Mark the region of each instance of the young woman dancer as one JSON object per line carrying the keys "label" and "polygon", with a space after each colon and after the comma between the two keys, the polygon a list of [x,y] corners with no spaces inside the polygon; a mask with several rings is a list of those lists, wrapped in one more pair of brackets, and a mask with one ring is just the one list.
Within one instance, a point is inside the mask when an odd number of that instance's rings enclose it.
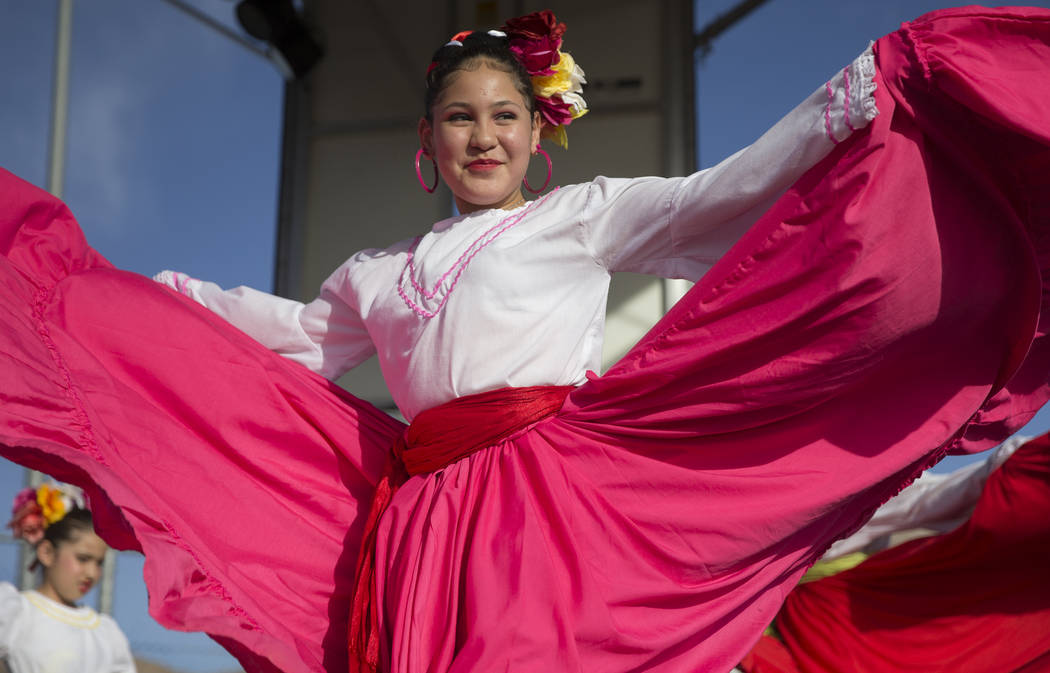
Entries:
{"label": "young woman dancer", "polygon": [[[808,565],[944,452],[989,449],[1047,401],[1050,355],[1042,319],[1048,204],[1050,12],[970,9],[933,13],[880,40],[747,149],[709,170],[684,178],[598,179],[526,201],[519,185],[538,140],[583,113],[578,73],[559,51],[564,26],[546,12],[511,21],[499,32],[461,35],[437,51],[429,69],[418,159],[431,158],[461,210],[416,239],[356,254],[329,278],[316,301],[304,305],[241,288],[229,292],[174,273],[160,276],[180,294],[111,267],[79,238],[73,218],[54,201],[8,176],[1,225],[5,369],[18,373],[0,415],[0,444],[15,461],[50,464],[90,490],[100,524],[111,545],[145,550],[152,614],[164,624],[208,631],[252,671],[339,671],[351,668],[402,672],[517,670],[729,670],[744,655]],[[620,269],[697,279],[695,287],[624,359],[597,375],[608,274]],[[375,352],[408,429],[307,370],[333,378]]]}
{"label": "young woman dancer", "polygon": [[36,556],[34,564],[41,567],[41,581],[36,590],[20,592],[8,582],[0,583],[0,670],[9,673],[134,673],[136,669],[126,637],[113,619],[78,603],[98,580],[107,546],[93,530],[91,512],[84,508],[77,494],[67,487],[45,484],[36,489],[26,488],[15,497],[11,526],[16,537],[34,546]]}

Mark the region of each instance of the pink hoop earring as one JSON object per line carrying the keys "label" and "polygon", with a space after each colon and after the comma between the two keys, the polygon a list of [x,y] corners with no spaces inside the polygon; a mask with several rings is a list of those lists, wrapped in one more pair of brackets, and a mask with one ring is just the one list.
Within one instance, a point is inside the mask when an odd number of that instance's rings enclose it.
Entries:
{"label": "pink hoop earring", "polygon": [[547,176],[545,181],[539,189],[535,189],[531,187],[527,179],[527,176],[524,177],[523,182],[527,190],[534,194],[538,194],[546,189],[552,177],[552,162],[550,156],[541,147],[537,146],[536,151],[545,158],[547,166]]}
{"label": "pink hoop earring", "polygon": [[421,174],[420,161],[421,156],[426,154],[424,149],[420,147],[415,156],[415,170],[418,181],[427,193],[433,193],[438,185],[439,181],[439,173],[434,158],[427,156],[432,160],[434,175],[434,185],[428,187],[424,181]]}

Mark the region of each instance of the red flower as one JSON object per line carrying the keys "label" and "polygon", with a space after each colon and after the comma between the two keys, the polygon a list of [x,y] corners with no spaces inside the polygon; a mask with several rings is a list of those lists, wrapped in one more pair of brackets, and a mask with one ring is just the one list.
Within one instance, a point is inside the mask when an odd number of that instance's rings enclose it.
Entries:
{"label": "red flower", "polygon": [[554,126],[571,124],[572,118],[572,106],[562,101],[560,97],[550,98],[536,97],[537,107],[543,119],[549,124]]}
{"label": "red flower", "polygon": [[17,493],[12,506],[12,513],[18,512],[20,510],[27,504],[37,502],[37,490],[32,487],[25,487]]}
{"label": "red flower", "polygon": [[503,28],[503,32],[506,32],[511,40],[518,39],[538,39],[547,37],[557,40],[559,45],[566,28],[565,24],[557,22],[554,13],[548,9],[508,20]]}
{"label": "red flower", "polygon": [[13,530],[13,537],[25,539],[29,544],[35,544],[43,537],[45,524],[42,510],[37,503],[34,501],[23,504],[13,512],[12,520],[7,524]]}
{"label": "red flower", "polygon": [[558,53],[566,27],[564,23],[558,23],[550,9],[508,20],[503,29],[507,34],[510,49],[531,75],[551,75],[560,58]]}
{"label": "red flower", "polygon": [[546,37],[542,38],[525,40],[511,40],[509,47],[517,59],[532,76],[539,75],[548,76],[554,74],[553,68],[560,60],[558,49],[561,41]]}

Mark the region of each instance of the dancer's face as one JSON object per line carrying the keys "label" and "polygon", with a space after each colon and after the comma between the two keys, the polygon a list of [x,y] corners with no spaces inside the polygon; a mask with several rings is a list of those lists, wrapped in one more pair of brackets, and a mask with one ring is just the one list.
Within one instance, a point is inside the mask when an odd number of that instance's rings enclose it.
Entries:
{"label": "dancer's face", "polygon": [[38,589],[40,593],[56,601],[73,606],[86,594],[99,579],[107,546],[95,532],[79,531],[73,533],[71,539],[54,544],[49,539],[41,541],[37,551],[37,556],[43,568],[43,581]]}
{"label": "dancer's face", "polygon": [[475,69],[457,71],[449,76],[449,83],[436,100],[431,111],[432,122],[420,119],[419,134],[422,147],[436,162],[442,178],[453,192],[460,212],[465,213],[485,208],[512,208],[524,202],[521,186],[532,153],[539,142],[540,126],[538,113],[530,115],[527,103],[518,91],[510,74],[493,68],[482,61]]}

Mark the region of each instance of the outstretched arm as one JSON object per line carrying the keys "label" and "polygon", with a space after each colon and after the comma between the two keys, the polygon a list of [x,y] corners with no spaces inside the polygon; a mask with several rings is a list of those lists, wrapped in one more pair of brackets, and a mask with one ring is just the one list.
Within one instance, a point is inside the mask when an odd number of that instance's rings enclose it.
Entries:
{"label": "outstretched arm", "polygon": [[197,301],[275,352],[285,356],[330,379],[334,379],[373,355],[375,349],[358,312],[344,301],[331,285],[331,280],[325,283],[318,298],[306,304],[242,286],[225,291],[215,283],[194,279],[179,272],[161,271],[154,279]]}
{"label": "outstretched arm", "polygon": [[598,179],[592,184],[584,214],[584,225],[596,259],[608,269],[698,280],[801,176],[828,155],[838,143],[869,124],[877,114],[874,96],[875,59],[870,48],[796,107],[754,143],[712,167],[682,178]]}

